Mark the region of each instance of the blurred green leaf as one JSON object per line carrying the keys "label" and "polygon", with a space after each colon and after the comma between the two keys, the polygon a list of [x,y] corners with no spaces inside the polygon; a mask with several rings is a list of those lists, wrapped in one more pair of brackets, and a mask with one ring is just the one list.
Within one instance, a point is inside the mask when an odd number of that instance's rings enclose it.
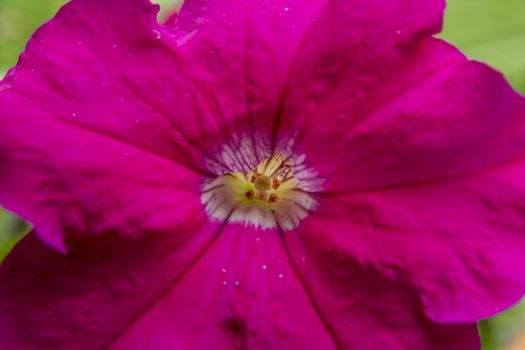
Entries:
{"label": "blurred green leaf", "polygon": [[525,93],[525,0],[449,0],[446,14],[444,31],[441,36],[456,45],[471,58],[485,62],[503,72],[516,89]]}
{"label": "blurred green leaf", "polygon": [[23,49],[30,35],[41,25],[51,17],[66,0],[0,0],[0,70],[5,70],[15,65],[19,54]]}
{"label": "blurred green leaf", "polygon": [[30,226],[22,220],[4,210],[0,206],[0,263],[8,253],[13,247],[29,230]]}

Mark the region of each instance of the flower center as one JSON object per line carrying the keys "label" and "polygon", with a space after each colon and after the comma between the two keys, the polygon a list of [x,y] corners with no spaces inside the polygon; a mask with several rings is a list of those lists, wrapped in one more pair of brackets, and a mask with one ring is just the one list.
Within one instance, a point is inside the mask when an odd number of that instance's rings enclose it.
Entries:
{"label": "flower center", "polygon": [[289,230],[297,227],[300,221],[305,218],[317,203],[311,194],[306,190],[307,184],[301,180],[299,175],[305,171],[301,158],[297,158],[285,153],[281,153],[267,158],[247,171],[238,171],[228,172],[208,182],[204,185],[201,199],[206,208],[207,213],[211,218],[219,221],[238,222],[263,228],[280,228],[284,230]]}

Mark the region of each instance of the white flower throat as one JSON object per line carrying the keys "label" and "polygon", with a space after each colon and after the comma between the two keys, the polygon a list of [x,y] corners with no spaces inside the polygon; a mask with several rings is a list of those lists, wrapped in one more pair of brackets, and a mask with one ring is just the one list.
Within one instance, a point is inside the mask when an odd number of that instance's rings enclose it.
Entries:
{"label": "white flower throat", "polygon": [[319,185],[319,181],[312,183],[312,172],[307,170],[303,164],[304,156],[297,157],[289,152],[282,152],[268,157],[250,168],[237,171],[226,172],[214,179],[206,181],[203,187],[201,199],[210,218],[217,221],[235,222],[264,229],[279,228],[283,230],[290,230],[296,228],[299,224],[315,207],[317,203],[310,191]]}

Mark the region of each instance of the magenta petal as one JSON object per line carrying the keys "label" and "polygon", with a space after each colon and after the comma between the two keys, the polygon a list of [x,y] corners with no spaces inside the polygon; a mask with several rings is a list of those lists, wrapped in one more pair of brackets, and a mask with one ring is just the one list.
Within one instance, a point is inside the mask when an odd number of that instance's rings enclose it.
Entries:
{"label": "magenta petal", "polygon": [[0,268],[0,349],[95,349],[104,348],[123,332],[157,298],[183,275],[198,259],[198,255],[210,241],[217,230],[217,226],[209,223],[203,220],[179,236],[167,234],[133,239],[113,236],[95,237],[72,242],[67,256],[58,253],[42,244],[32,233],[18,245]]}
{"label": "magenta petal", "polygon": [[173,9],[175,10],[170,11],[166,19],[165,20],[164,25],[168,26],[169,27],[175,27],[177,22],[178,13],[178,9]]}
{"label": "magenta petal", "polygon": [[132,240],[107,237],[80,241],[73,245],[68,256],[57,254],[31,236],[23,241],[0,269],[0,347],[8,349],[15,348],[91,349],[98,348],[127,349],[229,349],[236,348],[259,349],[335,349],[334,343],[290,265],[277,234],[273,232],[264,233],[236,225],[221,227],[205,224],[196,235],[189,231],[183,239],[168,235]]}
{"label": "magenta petal", "polygon": [[508,161],[523,149],[525,137],[523,123],[525,103],[508,85],[501,75],[478,63],[469,62],[458,50],[440,40],[427,36],[439,29],[442,9],[440,2],[397,1],[389,5],[378,6],[374,1],[357,5],[353,2],[330,1],[307,34],[290,71],[282,107],[276,119],[278,136],[296,138],[298,153],[307,155],[307,162],[326,180],[324,190],[330,192],[355,191],[425,180],[434,176],[445,176],[478,170],[487,166]]}
{"label": "magenta petal", "polygon": [[[375,88],[376,94],[368,100],[367,110],[345,105],[343,91],[337,90],[331,95],[319,116],[333,116],[322,121],[311,120],[302,137],[301,149],[311,157],[310,162],[327,180],[325,190],[329,192],[356,192],[403,185],[426,180],[471,172],[511,161],[525,151],[525,101],[508,84],[500,74],[479,63],[465,61],[456,50],[440,41],[432,39],[422,44],[405,65],[400,67],[394,76],[396,85],[387,79]],[[302,123],[300,118],[293,123]],[[393,86],[400,90],[389,90]]]}
{"label": "magenta petal", "polygon": [[298,138],[315,149],[324,145],[326,137],[330,131],[334,133],[328,140],[335,140],[341,134],[346,132],[375,106],[387,100],[434,70],[455,60],[464,59],[455,49],[444,57],[435,52],[426,55],[427,62],[423,62],[424,56],[418,52],[431,35],[440,32],[445,1],[402,0],[393,2],[385,1],[326,1],[323,9],[305,34],[295,54],[295,60],[288,77],[283,108],[277,120],[280,124],[278,131],[284,136],[297,129]]}
{"label": "magenta petal", "polygon": [[[65,251],[63,232],[98,234],[114,232],[124,235],[143,235],[153,231],[174,230],[173,224],[184,220],[186,209],[201,200],[197,192],[202,177],[207,171],[194,160],[204,158],[201,150],[182,133],[180,125],[186,122],[177,115],[192,116],[183,112],[189,108],[179,92],[189,85],[180,75],[170,56],[157,38],[162,28],[154,20],[157,8],[145,0],[121,1],[116,0],[104,1],[76,0],[67,5],[48,23],[33,36],[19,63],[0,84],[0,114],[2,121],[0,132],[0,203],[34,223],[41,238],[55,248]],[[172,108],[165,108],[168,100]],[[176,82],[166,79],[171,76]]]}
{"label": "magenta petal", "polygon": [[[268,1],[240,0],[190,0],[185,2],[178,15],[172,48],[181,56],[181,63],[190,62],[186,70],[186,75],[198,89],[201,96],[200,103],[205,106],[200,113],[210,120],[220,119],[206,127],[213,130],[219,124],[214,140],[217,149],[234,134],[246,134],[253,138],[263,134],[265,138],[274,133],[274,119],[282,107],[283,90],[300,42],[323,7],[323,2],[306,2],[301,0]],[[208,142],[203,137],[200,142]],[[193,127],[190,123],[186,128]]]}
{"label": "magenta petal", "polygon": [[334,344],[290,266],[276,233],[271,230],[265,233],[236,225],[227,225],[214,244],[187,276],[159,301],[115,343],[115,349],[144,348],[166,348],[167,343],[182,349],[313,349],[335,349]]}
{"label": "magenta petal", "polygon": [[[17,349],[285,349],[384,349],[479,350],[475,321],[503,310],[520,298],[525,290],[523,220],[525,103],[497,73],[481,64],[470,62],[452,46],[429,36],[441,29],[443,0],[364,1],[322,0],[187,0],[175,22],[165,26],[156,23],[157,7],[144,0],[73,0],[35,34],[18,64],[0,84],[0,203],[35,223],[36,233],[26,238],[0,268],[0,348]],[[295,166],[283,161],[272,174],[259,177],[273,187],[300,177],[312,186],[288,189],[304,196],[269,197],[262,211],[276,221],[267,231],[228,222],[228,217],[212,215],[224,202],[206,212],[200,196],[204,180],[241,170],[280,152],[294,152]],[[271,203],[285,199],[297,210],[288,231],[282,231]],[[215,199],[229,195],[224,181],[209,195]],[[225,198],[233,213],[243,200]],[[278,170],[291,177],[274,182],[270,177]],[[257,200],[266,200],[262,189]]]}
{"label": "magenta petal", "polygon": [[[293,266],[316,307],[320,316],[336,341],[339,349],[393,349],[397,350],[408,349],[428,350],[433,349],[476,350],[480,349],[480,342],[475,323],[438,324],[426,316],[417,293],[411,285],[411,281],[398,274],[394,266],[377,266],[359,257],[353,256],[351,250],[354,237],[349,237],[345,231],[337,231],[340,227],[329,221],[313,218],[297,232],[284,234],[283,238]],[[343,239],[347,246],[340,244]]]}
{"label": "magenta petal", "polygon": [[103,134],[69,122],[54,120],[46,113],[34,112],[33,118],[4,118],[0,141],[0,156],[2,163],[0,197],[1,203],[31,221],[38,228],[40,237],[53,247],[63,250],[62,237],[67,232],[73,232],[77,235],[113,233],[130,236],[139,236],[154,232],[171,232],[190,223],[190,217],[203,210],[196,192],[201,178],[189,170],[149,151],[114,139]]}
{"label": "magenta petal", "polygon": [[306,238],[334,252],[339,252],[376,269],[383,275],[407,281],[423,305],[428,316],[437,322],[470,322],[489,317],[507,308],[519,300],[525,291],[525,272],[522,267],[525,263],[525,239],[523,232],[525,228],[524,203],[525,184],[523,180],[525,172],[525,162],[521,162],[470,175],[426,182],[408,187],[395,188],[374,192],[326,197],[319,212],[306,219],[300,230]]}

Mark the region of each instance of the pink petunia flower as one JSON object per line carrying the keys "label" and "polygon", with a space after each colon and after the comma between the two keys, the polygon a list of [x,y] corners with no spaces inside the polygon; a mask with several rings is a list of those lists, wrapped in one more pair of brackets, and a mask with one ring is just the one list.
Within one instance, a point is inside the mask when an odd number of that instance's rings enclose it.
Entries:
{"label": "pink petunia flower", "polygon": [[480,63],[472,62],[448,44],[431,36],[441,28],[444,3],[440,0],[187,0],[174,23],[167,27],[156,23],[157,7],[144,0],[73,0],[32,37],[18,64],[0,84],[0,203],[34,223],[35,231],[17,246],[0,269],[0,349],[323,349],[480,349],[475,321],[493,315],[515,303],[525,292],[525,100],[511,89],[500,74]]}

